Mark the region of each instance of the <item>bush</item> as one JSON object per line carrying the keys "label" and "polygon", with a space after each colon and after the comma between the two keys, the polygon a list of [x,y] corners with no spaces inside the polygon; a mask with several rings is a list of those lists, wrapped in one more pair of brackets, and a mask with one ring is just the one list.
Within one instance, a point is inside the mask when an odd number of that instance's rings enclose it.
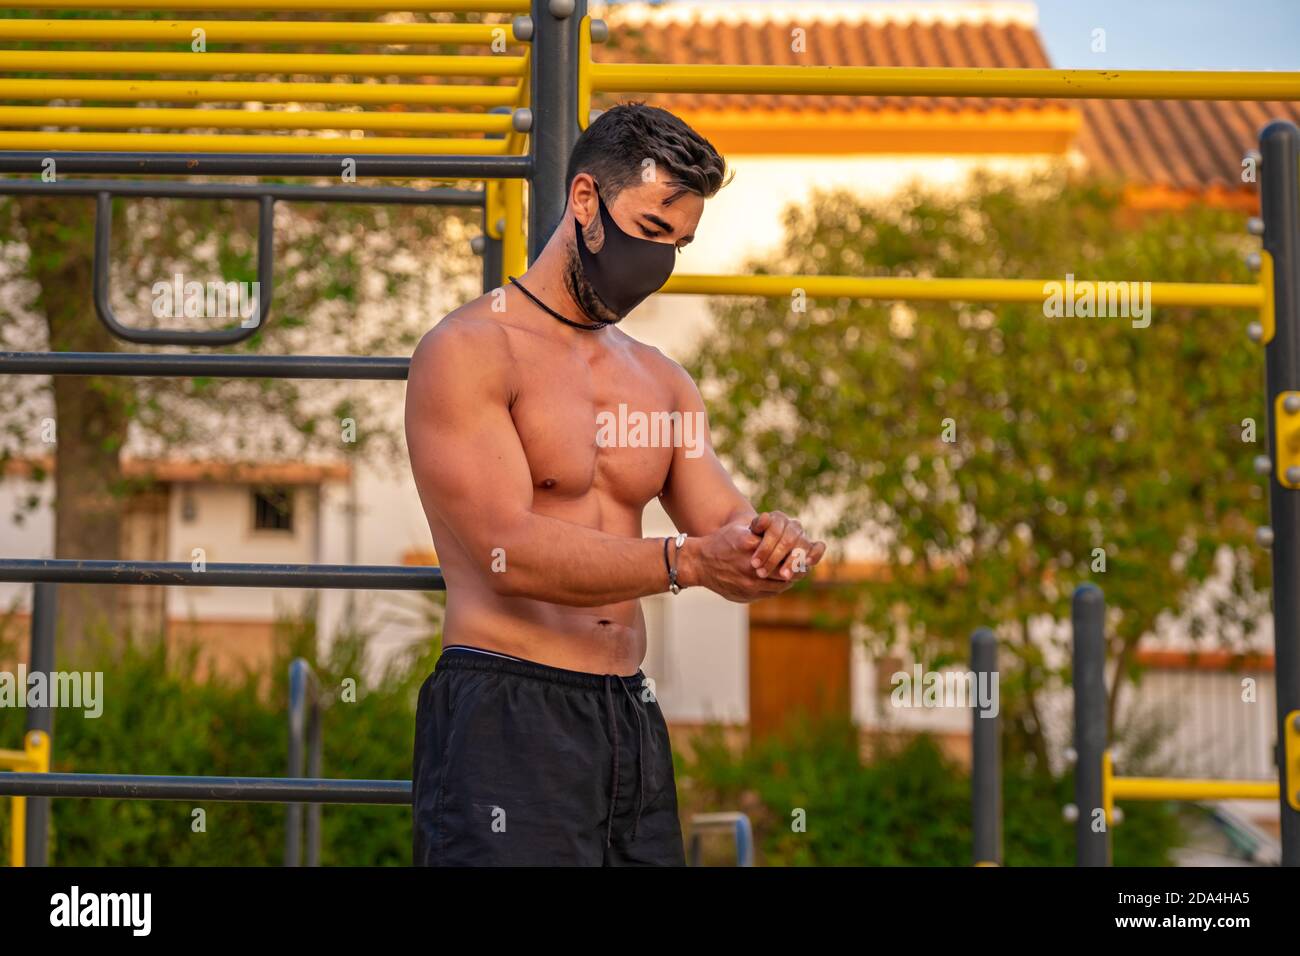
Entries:
{"label": "bush", "polygon": [[[415,703],[419,685],[432,669],[438,647],[435,640],[367,679],[365,639],[356,635],[338,638],[327,656],[318,657],[311,625],[282,623],[270,675],[245,672],[233,679],[204,672],[197,652],[169,650],[158,640],[127,645],[101,640],[88,647],[77,662],[60,662],[59,669],[104,671],[102,716],[88,720],[79,709],[55,711],[54,771],[69,772],[262,776],[285,776],[287,764],[287,670],[293,656],[307,657],[331,701],[323,716],[323,776],[345,778],[410,779]],[[275,865],[283,862],[286,806],[216,802],[62,799],[53,801],[50,861],[56,865]],[[405,865],[410,863],[410,811],[398,806],[325,806],[322,811],[322,864]],[[4,707],[0,712],[0,747],[17,748],[22,739],[25,710]],[[10,800],[0,800],[0,843],[8,856]],[[355,703],[343,702],[340,689],[346,678],[356,680]],[[206,815],[206,832],[193,832],[194,811],[202,807]]]}
{"label": "bush", "polygon": [[[688,810],[742,809],[752,817],[759,865],[826,866],[970,865],[972,859],[970,785],[968,773],[946,758],[929,735],[875,743],[864,759],[855,729],[847,724],[793,724],[788,734],[759,741],[739,752],[728,749],[719,727],[703,733],[693,745],[693,756],[678,763],[683,806]],[[1071,781],[1009,765],[1004,770],[1004,860],[1008,866],[1073,865],[1074,829],[1062,821],[1061,808],[1071,801]],[[1168,805],[1130,805],[1113,841],[1115,865],[1168,866],[1170,850],[1182,837],[1173,812]],[[797,810],[804,810],[805,832],[794,830]]]}

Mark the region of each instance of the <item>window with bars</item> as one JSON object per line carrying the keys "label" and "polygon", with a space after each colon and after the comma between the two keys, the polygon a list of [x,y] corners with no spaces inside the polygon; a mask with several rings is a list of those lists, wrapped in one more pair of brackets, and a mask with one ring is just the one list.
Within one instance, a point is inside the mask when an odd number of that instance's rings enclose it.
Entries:
{"label": "window with bars", "polygon": [[254,488],[252,492],[254,518],[252,527],[257,531],[293,532],[293,494],[291,488]]}

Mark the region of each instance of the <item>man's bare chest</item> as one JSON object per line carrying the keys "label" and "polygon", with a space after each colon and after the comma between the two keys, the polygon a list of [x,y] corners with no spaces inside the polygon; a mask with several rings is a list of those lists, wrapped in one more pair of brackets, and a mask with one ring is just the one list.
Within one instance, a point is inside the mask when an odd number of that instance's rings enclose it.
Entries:
{"label": "man's bare chest", "polygon": [[628,506],[641,507],[663,489],[671,465],[674,443],[674,400],[672,387],[639,362],[614,358],[593,361],[570,360],[521,368],[511,412],[538,492],[563,498],[582,497],[595,489]]}

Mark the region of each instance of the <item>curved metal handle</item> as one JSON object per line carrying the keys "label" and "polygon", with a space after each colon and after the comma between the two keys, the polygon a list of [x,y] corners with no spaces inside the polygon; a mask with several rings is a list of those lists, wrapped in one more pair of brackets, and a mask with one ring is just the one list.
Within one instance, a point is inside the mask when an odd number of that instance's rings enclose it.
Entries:
{"label": "curved metal handle", "polygon": [[109,292],[109,270],[112,217],[112,191],[97,192],[93,263],[93,293],[95,309],[100,320],[114,337],[137,344],[222,346],[239,343],[253,336],[264,325],[270,312],[274,266],[274,246],[273,215],[275,198],[268,195],[259,196],[258,256],[257,265],[258,297],[254,314],[242,320],[240,325],[234,328],[188,332],[183,330],[134,328],[123,324],[112,311]]}

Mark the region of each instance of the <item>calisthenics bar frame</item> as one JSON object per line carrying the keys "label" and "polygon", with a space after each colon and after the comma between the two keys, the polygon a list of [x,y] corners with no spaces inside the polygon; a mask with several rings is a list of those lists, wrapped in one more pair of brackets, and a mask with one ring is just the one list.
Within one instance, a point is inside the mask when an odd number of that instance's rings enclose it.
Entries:
{"label": "calisthenics bar frame", "polygon": [[[1075,802],[1072,809],[1076,831],[1076,861],[1079,866],[1108,866],[1111,862],[1111,829],[1118,819],[1114,809],[1116,801],[1172,801],[1281,800],[1284,807],[1300,808],[1300,744],[1300,708],[1283,715],[1278,753],[1279,780],[1224,780],[1188,778],[1127,777],[1115,775],[1109,742],[1108,699],[1105,677],[1105,602],[1102,590],[1089,583],[1076,589],[1072,600]],[[1282,794],[1280,780],[1289,780],[1294,793]]]}
{"label": "calisthenics bar frame", "polygon": [[[407,7],[414,10],[533,12],[534,48],[519,66],[482,64],[446,63],[413,55],[372,62],[360,57],[338,57],[338,63],[390,73],[425,65],[450,72],[484,70],[478,75],[527,76],[533,109],[529,156],[368,156],[358,148],[353,170],[357,176],[456,176],[490,179],[528,178],[533,189],[527,240],[534,258],[564,213],[564,168],[577,133],[588,122],[592,92],[749,92],[1000,97],[1300,100],[1299,74],[1055,71],[876,68],[660,66],[591,63],[590,48],[593,32],[584,0],[573,0],[572,9],[535,0],[435,0]],[[171,154],[165,151],[46,151],[35,145],[31,151],[0,153],[0,171],[39,172],[54,158],[60,171],[165,175],[338,175],[338,156],[245,153]],[[1269,401],[1300,388],[1300,322],[1296,315],[1297,243],[1275,216],[1265,232],[1265,251],[1277,261],[1276,326],[1269,294],[1244,293],[1239,305],[1259,307],[1269,318],[1262,338],[1269,351]],[[1300,598],[1273,590],[1278,635],[1279,713],[1300,694],[1296,648],[1283,644],[1300,630]],[[1273,483],[1273,521],[1286,547],[1274,550],[1274,581],[1291,581],[1300,562],[1300,504]],[[385,10],[378,0],[216,0],[217,9]],[[214,54],[232,67],[278,68],[311,62],[319,68],[335,62],[326,55]],[[1261,141],[1266,167],[1295,170],[1294,135],[1274,125]],[[150,2],[50,1],[19,4],[18,8],[151,9]],[[123,67],[125,57],[61,52],[59,62],[74,69]],[[1271,188],[1265,176],[1265,219],[1270,207],[1295,203],[1296,184],[1277,176]],[[1283,804],[1284,856],[1300,863],[1300,820]],[[178,0],[173,9],[214,9],[211,0]],[[147,54],[152,65],[188,67],[164,54]],[[77,581],[85,569],[52,568],[46,570]],[[503,105],[518,105],[517,89],[505,88]],[[122,88],[105,81],[105,95],[125,98]],[[1041,287],[1030,295],[1018,301],[1035,301],[1042,297]],[[397,92],[412,95],[403,83]]]}

